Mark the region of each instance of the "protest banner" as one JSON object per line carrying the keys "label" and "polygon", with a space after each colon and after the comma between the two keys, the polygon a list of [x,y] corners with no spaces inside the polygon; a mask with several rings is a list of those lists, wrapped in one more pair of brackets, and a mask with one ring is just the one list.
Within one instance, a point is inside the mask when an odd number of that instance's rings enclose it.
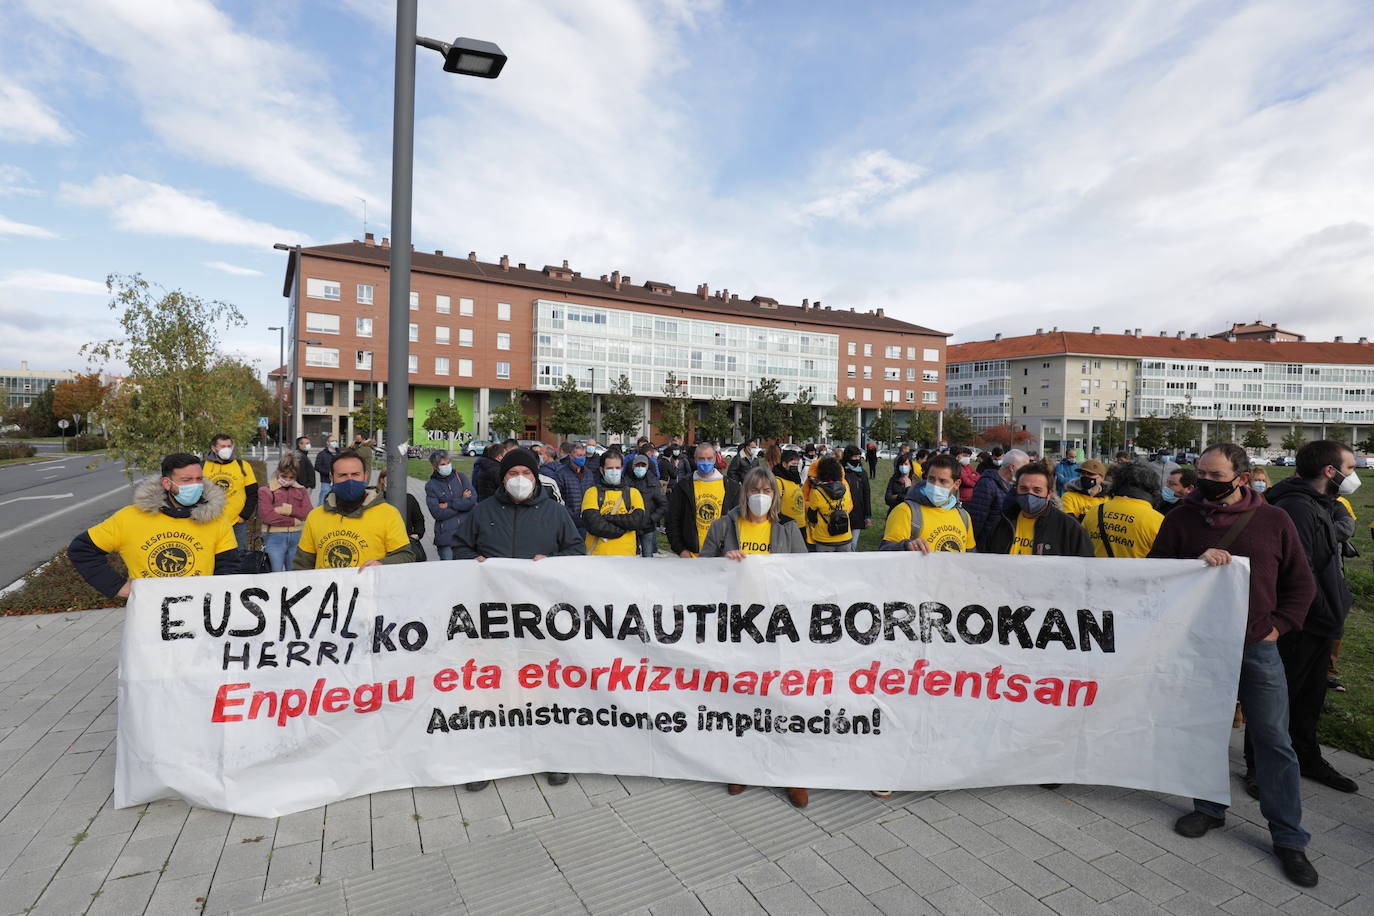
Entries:
{"label": "protest banner", "polygon": [[594,772],[817,788],[910,790],[1056,782],[1119,785],[1228,802],[1227,751],[1246,618],[1248,561],[1210,569],[1199,561],[874,554],[680,561],[593,557],[434,563],[251,576],[136,580],[127,612],[120,668],[116,804],[124,807],[174,795],[196,805],[256,816],[277,816],[370,792],[550,771]]}

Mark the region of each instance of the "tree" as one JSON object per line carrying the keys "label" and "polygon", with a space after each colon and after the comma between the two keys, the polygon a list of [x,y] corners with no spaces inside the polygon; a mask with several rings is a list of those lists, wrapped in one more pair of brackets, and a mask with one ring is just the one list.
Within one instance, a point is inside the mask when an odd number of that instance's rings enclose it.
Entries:
{"label": "tree", "polygon": [[1235,433],[1233,424],[1228,421],[1217,421],[1214,431],[1214,442],[1226,443],[1233,441]]}
{"label": "tree", "polygon": [[1280,445],[1281,448],[1292,453],[1302,448],[1306,442],[1296,425],[1291,425],[1289,431],[1283,438]]}
{"label": "tree", "polygon": [[[1098,447],[1100,451],[1105,452],[1124,446],[1125,437],[1124,432],[1124,422],[1116,414],[1116,404],[1109,404],[1106,419],[1098,426]],[[1062,450],[1067,453],[1068,447],[1066,442]]]}
{"label": "tree", "polygon": [[731,415],[732,402],[718,397],[710,399],[707,414],[700,425],[702,433],[706,439],[717,442],[724,442],[731,437],[734,427],[734,421]]}
{"label": "tree", "polygon": [[1269,437],[1264,419],[1258,411],[1253,416],[1252,421],[1243,437],[1242,444],[1246,448],[1259,450],[1268,448],[1270,444]]}
{"label": "tree", "polygon": [[643,423],[642,406],[641,399],[636,395],[629,379],[625,374],[621,374],[602,401],[602,426],[609,433],[621,436],[623,440],[628,440],[638,432]]}
{"label": "tree", "polygon": [[788,395],[780,391],[780,381],[775,378],[766,378],[753,387],[748,405],[750,412],[750,426],[753,437],[763,441],[779,439],[785,435],[788,429],[790,416],[789,406],[785,403]]}
{"label": "tree", "polygon": [[849,399],[838,399],[835,406],[827,411],[827,424],[829,436],[832,440],[847,442],[853,441],[857,437],[858,425],[858,414],[859,406],[857,402]]}
{"label": "tree", "polygon": [[1167,445],[1177,451],[1188,450],[1201,436],[1201,423],[1191,416],[1192,400],[1190,395],[1185,397],[1184,403],[1173,405],[1169,416],[1165,422],[1165,436]]}
{"label": "tree", "polygon": [[525,432],[528,420],[524,410],[525,393],[519,388],[512,390],[506,403],[490,409],[488,416],[492,437],[519,438],[519,434]]}
{"label": "tree", "polygon": [[1168,431],[1165,421],[1152,412],[1138,421],[1134,436],[1134,446],[1149,452],[1154,452],[1164,447],[1168,440]]}
{"label": "tree", "polygon": [[60,429],[56,426],[57,417],[54,411],[54,391],[51,386],[34,396],[23,415],[22,425],[27,435],[38,437],[57,435]]}
{"label": "tree", "polygon": [[905,434],[905,438],[923,447],[928,447],[935,442],[937,431],[937,425],[935,413],[924,409],[918,409],[911,412]]}
{"label": "tree", "polygon": [[689,399],[686,390],[674,373],[670,371],[667,376],[662,391],[664,396],[660,401],[660,418],[656,426],[663,437],[685,436],[687,431],[686,414]]}
{"label": "tree", "polygon": [[1355,444],[1355,448],[1360,452],[1366,455],[1374,454],[1374,428],[1371,429],[1366,439]]}
{"label": "tree", "polygon": [[891,401],[884,401],[869,428],[868,432],[869,438],[882,445],[888,445],[896,442],[901,434],[896,420],[894,407]]}
{"label": "tree", "polygon": [[110,433],[110,458],[125,461],[129,476],[158,467],[162,457],[170,452],[203,450],[212,434],[223,431],[242,440],[250,437],[256,416],[253,405],[237,400],[239,393],[223,384],[225,374],[214,371],[224,361],[218,349],[222,331],[245,323],[238,309],[228,303],[203,299],[178,290],[158,292],[138,274],[130,276],[111,275],[107,280],[111,310],[120,313],[121,336],[84,345],[81,352],[97,362],[121,362],[128,366],[127,380],[116,397],[106,398],[105,424]]}
{"label": "tree", "polygon": [[973,443],[975,436],[975,432],[972,420],[961,406],[945,411],[943,429],[944,439],[950,443],[957,444]]}
{"label": "tree", "polygon": [[820,431],[820,416],[813,404],[813,395],[810,390],[803,388],[789,408],[789,430],[793,441],[797,443],[813,442],[818,436]]}
{"label": "tree", "polygon": [[590,392],[580,389],[574,377],[569,373],[551,394],[551,411],[549,423],[550,429],[561,437],[588,431],[592,424],[592,396]]}
{"label": "tree", "polygon": [[361,432],[366,438],[370,438],[376,430],[385,429],[387,421],[387,396],[378,397],[368,394],[362,404],[355,408],[349,415],[353,422],[355,431]]}
{"label": "tree", "polygon": [[53,388],[53,401],[52,412],[55,417],[72,419],[78,414],[82,421],[75,422],[73,434],[79,432],[82,423],[89,424],[102,405],[112,386],[102,382],[100,373],[78,374],[74,379],[60,382]]}
{"label": "tree", "polygon": [[423,427],[427,432],[444,434],[444,439],[451,440],[454,434],[465,427],[465,418],[452,400],[442,399],[436,401],[427,411],[423,423]]}

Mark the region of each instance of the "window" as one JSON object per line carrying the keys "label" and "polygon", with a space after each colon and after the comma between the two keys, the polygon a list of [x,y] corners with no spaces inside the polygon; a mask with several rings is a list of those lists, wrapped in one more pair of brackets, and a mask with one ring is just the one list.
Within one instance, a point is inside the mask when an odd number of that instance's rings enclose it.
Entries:
{"label": "window", "polygon": [[930,383],[938,382],[938,370],[932,370],[928,369],[922,371],[922,381]]}
{"label": "window", "polygon": [[884,367],[884,380],[900,380],[900,367]]}
{"label": "window", "polygon": [[895,402],[899,399],[900,392],[895,389],[884,389],[884,401]]}
{"label": "window", "polygon": [[449,357],[435,357],[435,375],[448,375],[450,367]]}
{"label": "window", "polygon": [[459,314],[463,316],[472,316],[474,313],[474,301],[470,298],[459,298]]}
{"label": "window", "polygon": [[373,319],[369,318],[358,317],[356,320],[356,336],[361,337],[372,337]]}
{"label": "window", "polygon": [[408,358],[408,372],[411,374],[418,374],[418,355],[414,354],[410,354]]}
{"label": "window", "polygon": [[925,348],[923,351],[923,360],[929,362],[939,362],[939,349]]}
{"label": "window", "polygon": [[847,364],[847,378],[856,378],[857,374],[857,368],[855,364]]}
{"label": "window", "polygon": [[414,323],[409,323],[409,340],[412,342],[418,342],[419,338],[419,325]]}
{"label": "window", "polygon": [[473,330],[468,328],[458,328],[458,345],[461,347],[473,347]]}
{"label": "window", "polygon": [[511,350],[511,341],[510,334],[505,332],[499,332],[496,336],[496,348],[499,350]]}
{"label": "window", "polygon": [[356,300],[358,304],[372,304],[374,300],[374,288],[372,285],[358,284],[356,288]]}
{"label": "window", "polygon": [[1050,388],[1050,380],[1047,378],[1042,378],[1040,384],[1040,389],[1046,389]]}
{"label": "window", "polygon": [[307,297],[312,298],[340,301],[341,295],[340,283],[336,281],[312,278],[308,278],[306,282]]}
{"label": "window", "polygon": [[511,321],[511,308],[509,303],[505,302],[497,302],[497,319],[501,321]]}
{"label": "window", "polygon": [[[856,395],[856,389],[852,386],[846,388],[846,398],[850,400],[854,399]],[[853,346],[851,343],[851,347]]]}
{"label": "window", "polygon": [[1090,401],[1086,399],[1081,399],[1079,403],[1080,414],[1087,414],[1090,410]]}
{"label": "window", "polygon": [[884,350],[885,358],[890,359],[901,359],[901,347],[899,346],[887,345]]}
{"label": "window", "polygon": [[441,345],[448,345],[450,342],[450,329],[447,327],[435,327],[435,343]]}
{"label": "window", "polygon": [[934,391],[922,391],[922,399],[923,403],[937,403],[938,394]]}
{"label": "window", "polygon": [[915,381],[917,377],[917,371],[914,367],[909,367],[906,371],[906,381]]}
{"label": "window", "polygon": [[[906,394],[905,401],[911,403],[915,403],[915,391],[908,389],[905,393]],[[913,356],[908,358],[915,358]]]}
{"label": "window", "polygon": [[873,354],[873,345],[870,343],[865,343],[863,346],[863,355],[866,357],[871,357]]}
{"label": "window", "polygon": [[862,388],[862,401],[871,401],[872,397],[871,388]]}
{"label": "window", "polygon": [[419,293],[415,291],[411,291],[409,294],[409,309],[412,311],[419,311],[420,300]]}
{"label": "window", "polygon": [[857,346],[855,342],[852,341],[847,343],[847,355],[852,356],[857,355]]}
{"label": "window", "polygon": [[473,373],[473,363],[471,359],[458,359],[458,375],[461,377],[471,377]]}
{"label": "window", "polygon": [[916,353],[917,347],[906,347],[906,359],[912,361],[916,360]]}
{"label": "window", "polygon": [[1089,380],[1082,380],[1080,383],[1080,393],[1086,394],[1090,392],[1091,388],[1091,384]]}
{"label": "window", "polygon": [[863,367],[863,378],[868,379],[872,379],[872,366],[867,365]]}
{"label": "window", "polygon": [[339,364],[339,350],[335,348],[329,348],[306,346],[306,366],[337,368]]}
{"label": "window", "polygon": [[355,368],[359,370],[366,370],[370,371],[372,368],[373,352],[368,350],[357,350],[355,353]]}
{"label": "window", "polygon": [[340,320],[338,315],[311,312],[307,312],[307,331],[313,333],[321,333],[338,334],[340,330]]}
{"label": "window", "polygon": [[1042,368],[1048,369],[1052,366],[1050,362],[1043,362],[1042,364]]}
{"label": "window", "polygon": [[496,364],[496,376],[500,379],[510,379],[510,362],[498,361]]}
{"label": "window", "polygon": [[436,312],[440,314],[451,314],[451,300],[449,296],[445,295],[436,295]]}
{"label": "window", "polygon": [[1049,405],[1049,400],[1043,400],[1039,403],[1042,409],[1048,409]]}

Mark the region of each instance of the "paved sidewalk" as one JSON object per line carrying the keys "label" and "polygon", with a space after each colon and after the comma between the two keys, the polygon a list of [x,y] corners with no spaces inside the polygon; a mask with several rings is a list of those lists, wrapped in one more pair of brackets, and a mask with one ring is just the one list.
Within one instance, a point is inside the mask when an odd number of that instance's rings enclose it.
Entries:
{"label": "paved sidewalk", "polygon": [[1173,835],[1170,824],[1185,808],[1182,799],[1108,787],[1008,787],[873,799],[864,793],[817,791],[805,812],[792,809],[778,791],[754,788],[732,799],[717,785],[630,777],[580,776],[556,790],[533,776],[507,779],[479,794],[447,786],[380,793],[273,820],[237,817],[168,801],[126,810],[112,809],[117,649],[123,611],[87,612],[0,620],[0,913],[220,914],[537,913],[733,914],[1094,913],[1371,913],[1374,905],[1374,762],[1331,751],[1334,765],[1362,781],[1362,793],[1350,797],[1306,782],[1305,819],[1321,884],[1301,893],[1278,872],[1256,805],[1240,791],[1227,829],[1190,842]]}

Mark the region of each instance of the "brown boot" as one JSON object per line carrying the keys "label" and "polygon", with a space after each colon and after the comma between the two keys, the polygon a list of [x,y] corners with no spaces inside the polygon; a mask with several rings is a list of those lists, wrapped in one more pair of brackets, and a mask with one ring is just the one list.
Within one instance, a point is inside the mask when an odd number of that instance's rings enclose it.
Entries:
{"label": "brown boot", "polygon": [[731,796],[740,794],[745,790],[745,786],[741,784],[728,784],[726,786],[728,794],[733,795]]}
{"label": "brown boot", "polygon": [[809,794],[806,788],[788,787],[787,792],[788,798],[792,805],[798,808],[806,808],[809,802]]}
{"label": "brown boot", "polygon": [[1239,728],[1245,724],[1245,717],[1240,703],[1236,703],[1233,719],[1232,728]]}

